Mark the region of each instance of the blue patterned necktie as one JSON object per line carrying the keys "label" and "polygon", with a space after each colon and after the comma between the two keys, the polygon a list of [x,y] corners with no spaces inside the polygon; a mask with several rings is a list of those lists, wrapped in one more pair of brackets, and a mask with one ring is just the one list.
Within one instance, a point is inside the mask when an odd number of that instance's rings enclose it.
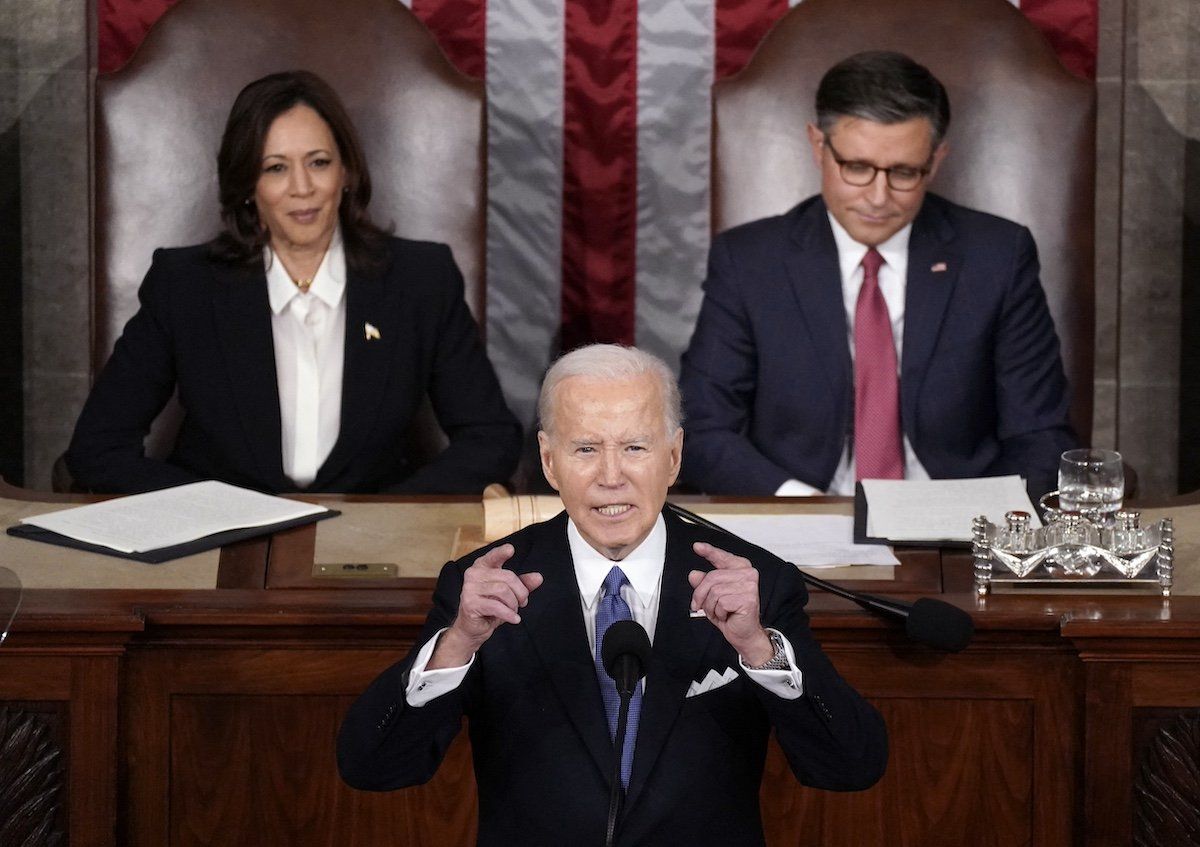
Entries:
{"label": "blue patterned necktie", "polygon": [[[631,609],[620,594],[621,587],[629,583],[619,566],[613,566],[603,582],[603,593],[597,610],[594,660],[603,700],[611,740],[615,741],[616,729],[620,700],[614,681],[607,673],[602,665],[601,650],[604,636],[611,624],[619,620],[632,620]],[[621,780],[624,788],[628,789],[642,698],[642,688],[639,682],[635,689],[630,704],[621,765]]]}

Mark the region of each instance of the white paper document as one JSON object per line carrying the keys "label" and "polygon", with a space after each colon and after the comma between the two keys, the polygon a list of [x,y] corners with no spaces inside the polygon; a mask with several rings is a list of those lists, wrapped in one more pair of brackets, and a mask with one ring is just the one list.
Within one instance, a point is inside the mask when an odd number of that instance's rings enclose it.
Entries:
{"label": "white paper document", "polygon": [[853,517],[838,515],[751,515],[709,514],[704,516],[733,533],[773,553],[786,561],[805,567],[835,567],[849,565],[899,565],[898,561],[888,547],[877,544],[860,545],[853,542]]}
{"label": "white paper document", "polygon": [[1030,527],[1040,527],[1041,523],[1020,477],[1012,475],[1000,477],[944,480],[866,480],[862,482],[868,510],[866,531],[869,537],[901,541],[971,541],[973,519],[979,515],[986,515],[993,523],[1002,524],[1006,511],[1019,510],[1030,514]]}
{"label": "white paper document", "polygon": [[325,507],[264,494],[217,481],[203,481],[151,492],[123,497],[47,514],[22,518],[21,523],[30,524],[83,542],[104,546],[123,553],[141,553],[174,546],[230,530],[264,526],[327,512]]}

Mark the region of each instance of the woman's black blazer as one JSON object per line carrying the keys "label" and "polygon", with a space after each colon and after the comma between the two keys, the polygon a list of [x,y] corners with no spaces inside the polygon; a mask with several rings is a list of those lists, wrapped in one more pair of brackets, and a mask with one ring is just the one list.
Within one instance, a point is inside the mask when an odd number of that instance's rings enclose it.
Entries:
{"label": "woman's black blazer", "polygon": [[[281,426],[270,310],[264,269],[233,265],[212,257],[207,244],[185,248],[157,250],[139,293],[140,309],[127,324],[82,411],[66,458],[77,483],[90,490],[117,493],[149,490],[201,479],[216,479],[273,493],[297,490],[282,468]],[[341,421],[337,442],[308,491],[347,492],[477,493],[491,482],[506,481],[516,466],[521,440],[520,426],[508,409],[465,302],[462,278],[446,245],[389,238],[387,264],[376,275],[347,272],[345,349]],[[410,463],[404,432],[426,394],[450,443],[434,460],[415,469]],[[172,453],[166,462],[146,457],[143,445],[149,426],[177,389],[185,415]]]}

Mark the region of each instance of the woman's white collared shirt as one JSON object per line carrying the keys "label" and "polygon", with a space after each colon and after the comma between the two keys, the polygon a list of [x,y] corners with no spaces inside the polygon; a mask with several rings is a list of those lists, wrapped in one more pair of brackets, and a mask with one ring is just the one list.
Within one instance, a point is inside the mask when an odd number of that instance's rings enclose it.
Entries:
{"label": "woman's white collared shirt", "polygon": [[310,485],[335,444],[339,433],[344,360],[346,263],[340,231],[336,232],[307,293],[301,293],[269,246],[264,250],[281,417],[282,462],[284,472],[300,489]]}

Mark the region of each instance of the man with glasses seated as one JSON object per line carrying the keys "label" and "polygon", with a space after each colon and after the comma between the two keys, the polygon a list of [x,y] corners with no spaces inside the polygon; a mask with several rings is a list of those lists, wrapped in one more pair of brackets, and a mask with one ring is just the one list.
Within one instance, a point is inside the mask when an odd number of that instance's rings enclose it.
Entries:
{"label": "man with glasses seated", "polygon": [[1035,245],[1029,230],[1015,223],[954,204],[926,190],[948,150],[944,139],[951,112],[944,86],[924,67],[898,53],[868,51],[839,62],[822,77],[816,97],[817,123],[808,125],[808,136],[822,181],[822,192],[784,214],[739,226],[718,236],[711,247],[703,307],[682,364],[681,385],[685,407],[684,481],[711,493],[755,495],[852,494],[856,480],[952,478],[1021,474],[1035,497],[1053,487],[1060,453],[1079,444],[1068,422],[1068,392],[1056,333],[1041,286]]}

